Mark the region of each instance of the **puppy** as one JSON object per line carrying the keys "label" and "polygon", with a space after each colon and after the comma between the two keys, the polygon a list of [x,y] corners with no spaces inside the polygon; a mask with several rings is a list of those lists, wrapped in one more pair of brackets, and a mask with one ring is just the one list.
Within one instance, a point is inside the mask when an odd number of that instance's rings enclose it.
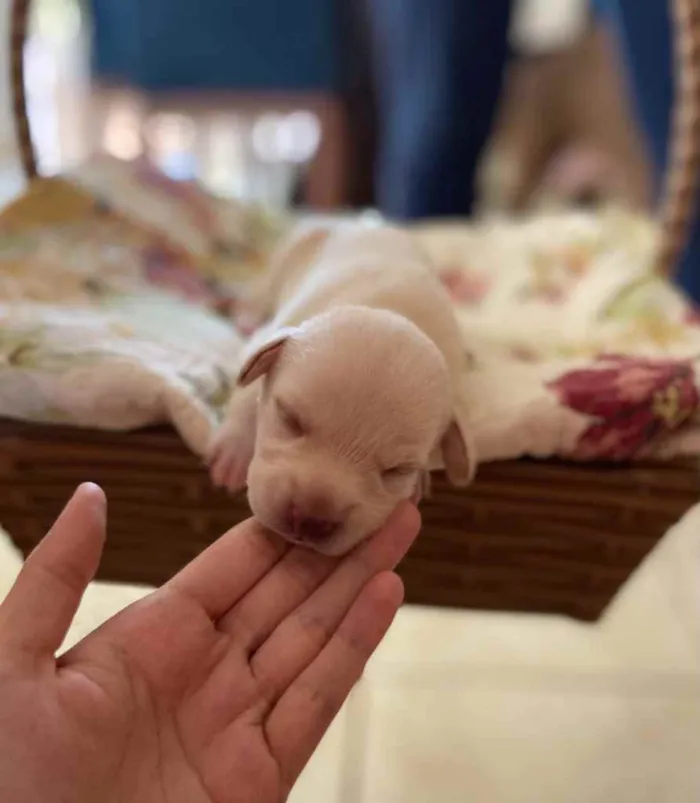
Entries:
{"label": "puppy", "polygon": [[541,209],[556,208],[587,207],[593,208],[614,202],[624,204],[632,197],[632,189],[627,183],[625,173],[610,155],[584,143],[574,143],[558,152],[546,167],[541,184],[534,192],[532,200],[533,207]]}
{"label": "puppy", "polygon": [[298,235],[282,251],[271,273],[264,299],[275,312],[270,322],[249,342],[225,419],[212,444],[208,459],[213,483],[237,492],[247,481],[250,507],[261,522],[287,539],[329,555],[342,555],[379,527],[403,498],[418,501],[428,488],[429,468],[442,462],[452,483],[462,487],[471,481],[476,457],[455,412],[467,359],[449,299],[410,235],[391,228],[352,227],[344,229],[315,228]]}

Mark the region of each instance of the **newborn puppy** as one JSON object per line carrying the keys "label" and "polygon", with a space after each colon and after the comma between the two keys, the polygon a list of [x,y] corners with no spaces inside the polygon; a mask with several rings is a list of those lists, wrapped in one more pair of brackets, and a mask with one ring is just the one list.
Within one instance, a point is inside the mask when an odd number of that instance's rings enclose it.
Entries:
{"label": "newborn puppy", "polygon": [[621,167],[610,155],[585,144],[573,144],[556,155],[546,168],[542,182],[534,194],[533,205],[540,208],[597,207],[613,202],[634,205],[633,191]]}
{"label": "newborn puppy", "polygon": [[282,251],[267,288],[267,300],[278,312],[249,343],[225,420],[215,438],[208,458],[214,483],[236,492],[247,482],[250,507],[261,522],[291,541],[330,555],[342,555],[381,526],[402,498],[418,501],[427,487],[429,469],[440,457],[453,484],[468,485],[473,475],[474,455],[454,412],[467,359],[448,297],[410,236],[390,228],[353,228],[334,232],[318,228],[301,235]]}

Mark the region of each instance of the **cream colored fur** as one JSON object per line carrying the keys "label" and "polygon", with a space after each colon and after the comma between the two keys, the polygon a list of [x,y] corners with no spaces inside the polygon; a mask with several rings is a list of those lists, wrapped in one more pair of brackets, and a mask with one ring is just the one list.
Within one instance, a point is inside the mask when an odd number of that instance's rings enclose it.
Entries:
{"label": "cream colored fur", "polygon": [[211,446],[210,461],[213,482],[235,492],[247,482],[250,506],[261,522],[288,538],[329,554],[343,554],[381,525],[402,498],[420,498],[434,455],[440,453],[449,477],[457,485],[467,485],[473,474],[475,457],[456,409],[468,362],[449,300],[420,249],[409,234],[387,227],[348,226],[341,228],[316,227],[299,232],[280,250],[260,300],[273,317],[250,341],[227,415]]}

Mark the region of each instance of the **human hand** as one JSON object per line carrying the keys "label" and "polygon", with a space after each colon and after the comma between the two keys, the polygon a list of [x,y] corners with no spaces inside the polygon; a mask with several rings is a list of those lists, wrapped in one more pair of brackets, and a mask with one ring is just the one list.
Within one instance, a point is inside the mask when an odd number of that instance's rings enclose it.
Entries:
{"label": "human hand", "polygon": [[105,537],[106,505],[102,491],[94,485],[81,486],[48,535],[28,559],[0,611],[0,799],[5,803],[224,803],[277,803],[284,800],[390,624],[404,596],[401,581],[392,571],[419,532],[419,514],[411,505],[402,506],[378,534],[340,561],[291,547],[250,519],[226,534],[160,589],[118,614],[58,659],[54,657],[73,618],[83,592],[98,567]]}

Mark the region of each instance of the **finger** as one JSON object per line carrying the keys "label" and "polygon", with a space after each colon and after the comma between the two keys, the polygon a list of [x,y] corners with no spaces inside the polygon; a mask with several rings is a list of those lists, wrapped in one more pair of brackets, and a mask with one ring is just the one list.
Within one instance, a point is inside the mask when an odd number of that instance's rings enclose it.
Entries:
{"label": "finger", "polygon": [[327,645],[318,656],[282,696],[264,724],[268,744],[289,787],[294,783],[357,681],[360,677],[368,660],[387,632],[403,600],[403,584],[396,574],[386,572],[376,576],[367,584]]}
{"label": "finger", "polygon": [[233,643],[248,655],[256,651],[270,635],[278,624],[311,595],[335,569],[340,561],[299,547],[290,549],[273,569],[219,621],[219,629],[229,634]]}
{"label": "finger", "polygon": [[49,532],[27,559],[14,585],[0,609],[0,639],[5,650],[13,650],[34,656],[53,656],[60,646],[72,621],[86,587],[97,571],[105,540],[106,518],[106,500],[103,491],[93,483],[80,486]]}
{"label": "finger", "polygon": [[393,569],[402,558],[417,535],[420,525],[420,517],[415,507],[406,503],[400,506],[381,531],[341,561],[330,576],[319,588],[280,623],[269,638],[250,659],[251,671],[263,690],[269,703],[285,690],[317,656],[332,636],[356,599],[370,579],[380,572]]}
{"label": "finger", "polygon": [[288,543],[266,530],[259,522],[251,518],[231,529],[189,564],[163,587],[163,591],[174,591],[185,594],[200,604],[212,619],[219,619],[268,573],[289,549]]}
{"label": "finger", "polygon": [[[230,635],[234,643],[249,654],[255,652],[279,624],[311,595],[330,575],[341,560],[321,555],[302,548],[297,547],[290,550],[272,571],[220,621],[219,628]],[[391,529],[402,526],[401,522],[396,523],[394,517],[406,515],[404,508],[398,508],[385,526]]]}

